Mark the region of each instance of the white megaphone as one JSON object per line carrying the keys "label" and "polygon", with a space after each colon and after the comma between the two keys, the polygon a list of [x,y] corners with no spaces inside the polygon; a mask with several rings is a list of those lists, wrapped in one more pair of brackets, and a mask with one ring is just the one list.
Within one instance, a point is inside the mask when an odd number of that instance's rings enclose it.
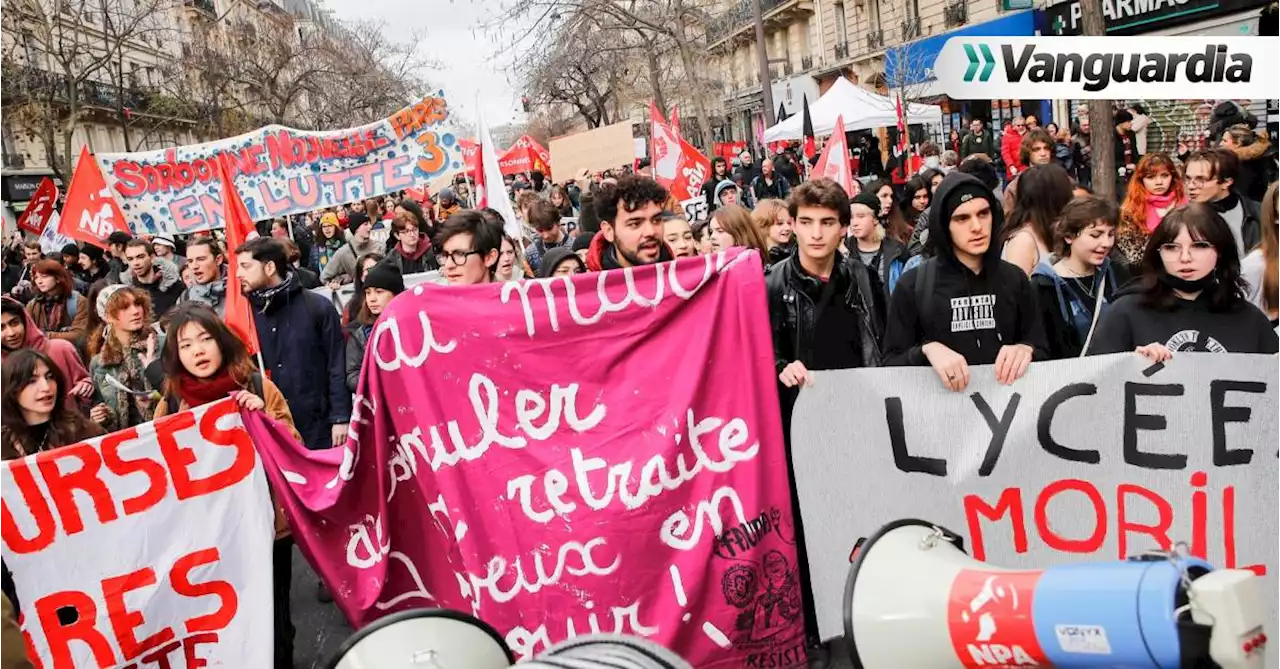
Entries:
{"label": "white megaphone", "polygon": [[[470,615],[452,610],[424,608],[404,611],[383,617],[358,630],[344,642],[326,665],[326,669],[506,669],[515,663],[515,658],[502,636],[490,625]],[[563,641],[550,647],[533,659],[518,665],[530,669],[553,669],[567,667],[626,667],[634,669],[691,669],[690,665],[674,653],[646,639],[614,634],[594,634]]]}
{"label": "white megaphone", "polygon": [[1221,667],[1225,669],[1262,669],[1265,655],[1264,606],[1261,581],[1248,570],[1215,570],[1207,562],[1175,553],[1153,553],[1122,561],[1055,566],[1041,570],[1012,570],[977,562],[964,552],[961,537],[933,523],[904,518],[887,525],[857,546],[844,591],[844,630],[853,666],[859,669],[1010,667],[1123,667],[1127,669],[1178,669],[1182,667]]}

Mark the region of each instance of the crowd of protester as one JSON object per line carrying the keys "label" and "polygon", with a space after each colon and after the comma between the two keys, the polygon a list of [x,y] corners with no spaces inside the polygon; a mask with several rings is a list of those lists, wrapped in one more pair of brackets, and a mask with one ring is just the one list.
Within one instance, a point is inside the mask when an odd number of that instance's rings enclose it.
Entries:
{"label": "crowd of protester", "polygon": [[[1277,353],[1277,190],[1273,168],[1258,163],[1256,146],[1269,140],[1240,124],[1225,125],[1208,146],[1172,155],[1146,151],[1131,109],[1116,111],[1116,151],[1122,197],[1117,203],[1091,194],[1087,174],[1091,151],[1087,120],[1068,130],[1022,117],[999,139],[978,119],[944,146],[924,145],[919,169],[901,179],[883,173],[858,182],[852,194],[828,179],[806,180],[808,165],[792,148],[758,163],[745,151],[733,165],[718,157],[703,190],[708,220],[689,220],[665,188],[646,176],[626,172],[589,175],[555,185],[536,172],[505,183],[526,234],[514,240],[500,212],[476,208],[465,175],[424,202],[400,193],[259,224],[260,236],[230,250],[217,235],[135,237],[113,232],[104,249],[84,243],[43,254],[38,241],[16,239],[5,247],[0,325],[3,352],[3,458],[10,459],[65,445],[233,395],[242,407],[267,411],[311,450],[343,445],[372,325],[413,276],[432,271],[454,286],[613,270],[744,247],[762,256],[776,375],[788,435],[792,402],[816,371],[875,366],[929,366],[948,390],[964,391],[977,365],[993,365],[996,380],[1015,384],[1033,361],[1130,351],[1162,363],[1180,351]],[[289,596],[291,543],[281,522],[275,556],[277,667],[293,666]],[[254,309],[263,370],[222,320],[229,290],[244,293]],[[340,308],[312,288],[349,285],[353,298]],[[235,263],[238,285],[226,286],[230,263]]]}

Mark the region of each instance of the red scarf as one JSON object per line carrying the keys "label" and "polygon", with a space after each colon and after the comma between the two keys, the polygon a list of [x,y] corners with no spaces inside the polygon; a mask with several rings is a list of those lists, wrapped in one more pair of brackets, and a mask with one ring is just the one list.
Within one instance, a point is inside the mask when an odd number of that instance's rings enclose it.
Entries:
{"label": "red scarf", "polygon": [[[190,408],[195,407],[226,398],[231,393],[242,390],[242,386],[236,381],[228,371],[224,368],[214,375],[205,379],[200,379],[186,373],[176,375],[177,380],[176,391],[179,397]],[[168,407],[171,413],[176,412],[177,407]]]}
{"label": "red scarf", "polygon": [[1149,234],[1158,226],[1164,216],[1157,210],[1169,208],[1171,205],[1178,204],[1176,193],[1171,186],[1165,195],[1157,195],[1149,193],[1146,197],[1146,219],[1144,222],[1146,232]]}

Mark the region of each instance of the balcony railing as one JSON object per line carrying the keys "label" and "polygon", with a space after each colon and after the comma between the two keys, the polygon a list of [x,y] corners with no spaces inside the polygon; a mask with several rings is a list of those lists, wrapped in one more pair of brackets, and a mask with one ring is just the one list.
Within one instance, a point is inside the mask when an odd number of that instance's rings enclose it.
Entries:
{"label": "balcony railing", "polygon": [[794,0],[740,0],[738,4],[715,17],[709,23],[706,33],[707,43],[714,44],[735,32],[754,22],[754,16],[752,2],[756,1],[760,2],[762,15],[771,11]]}
{"label": "balcony railing", "polygon": [[834,55],[837,60],[848,58],[850,53],[849,44],[848,42],[839,42],[834,45]]}
{"label": "balcony railing", "polygon": [[25,159],[21,154],[11,153],[3,153],[3,165],[5,168],[16,169],[25,169]]}
{"label": "balcony railing", "polygon": [[967,7],[965,0],[954,0],[944,9],[944,20],[947,27],[954,27],[963,25],[968,22]]}
{"label": "balcony railing", "polygon": [[215,5],[213,0],[183,0],[186,6],[199,11],[216,18],[217,14]]}
{"label": "balcony railing", "polygon": [[882,29],[876,29],[868,32],[866,36],[866,43],[868,51],[875,51],[884,48],[884,34]]}
{"label": "balcony railing", "polygon": [[919,17],[911,17],[901,22],[900,30],[901,32],[901,40],[905,42],[919,38],[921,34],[921,22]]}
{"label": "balcony railing", "polygon": [[801,60],[801,68],[806,71],[812,69],[814,66],[814,58],[811,56],[804,56]]}

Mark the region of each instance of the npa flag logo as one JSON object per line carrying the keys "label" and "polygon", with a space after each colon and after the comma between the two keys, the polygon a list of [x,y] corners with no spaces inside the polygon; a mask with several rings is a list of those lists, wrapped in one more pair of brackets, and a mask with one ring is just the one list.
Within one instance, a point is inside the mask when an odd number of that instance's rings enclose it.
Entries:
{"label": "npa flag logo", "polygon": [[1176,37],[984,37],[951,37],[939,52],[933,71],[946,94],[955,99],[1268,99],[1280,98],[1280,77],[1266,74],[1264,64],[1272,62],[1280,46],[1280,37],[1251,37],[1228,40],[1214,36]]}
{"label": "npa flag logo", "polygon": [[67,194],[58,232],[73,239],[105,248],[107,237],[117,230],[130,233],[122,211],[105,182],[102,172],[86,146],[82,149]]}
{"label": "npa flag logo", "polygon": [[34,235],[41,235],[47,225],[54,217],[56,213],[56,203],[58,196],[58,189],[50,177],[45,177],[40,183],[26,208],[17,222],[18,227]]}

